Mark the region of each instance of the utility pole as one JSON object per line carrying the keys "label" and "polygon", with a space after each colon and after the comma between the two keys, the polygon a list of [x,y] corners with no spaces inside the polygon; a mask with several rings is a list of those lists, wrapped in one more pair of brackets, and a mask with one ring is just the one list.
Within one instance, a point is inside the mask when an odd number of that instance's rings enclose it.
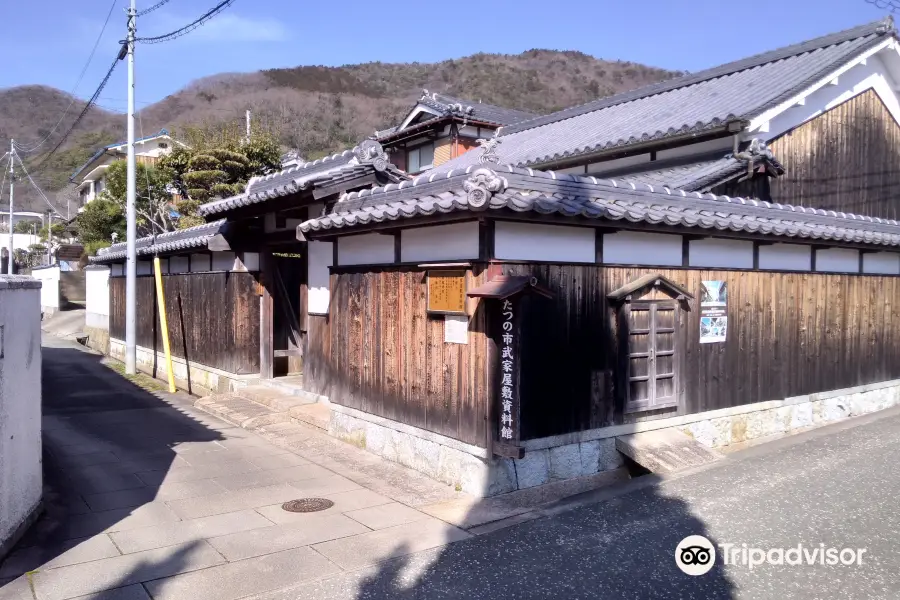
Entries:
{"label": "utility pole", "polygon": [[13,275],[14,263],[14,225],[13,221],[14,209],[13,205],[14,197],[14,157],[15,153],[14,140],[10,138],[9,170],[10,184],[9,211],[9,227],[8,250],[8,254],[7,275]]}
{"label": "utility pole", "polygon": [[126,374],[136,375],[136,250],[135,246],[136,234],[136,214],[135,210],[136,178],[134,126],[135,98],[134,50],[136,33],[136,0],[131,0],[128,12],[127,51],[128,68],[127,133],[127,182],[126,205],[126,305],[125,334],[126,339],[125,366]]}

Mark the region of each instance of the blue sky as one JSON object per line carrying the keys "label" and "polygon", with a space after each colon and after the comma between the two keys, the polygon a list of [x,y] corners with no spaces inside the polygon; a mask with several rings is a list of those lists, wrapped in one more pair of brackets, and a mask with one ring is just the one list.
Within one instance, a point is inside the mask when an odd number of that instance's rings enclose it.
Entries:
{"label": "blue sky", "polygon": [[[335,65],[372,61],[395,62],[431,62],[482,52],[516,53],[532,48],[571,49],[609,59],[623,59],[671,69],[695,70],[883,17],[886,13],[863,0],[759,0],[749,3],[718,0],[587,0],[459,2],[394,3],[351,0],[339,2],[276,0],[240,0],[202,28],[178,40],[163,44],[138,46],[137,59],[138,107],[162,99],[195,79],[219,73],[308,64]],[[23,84],[40,83],[71,91],[109,10],[112,0],[34,0],[23,2],[0,0],[0,32],[5,48],[14,47],[14,59],[0,65],[0,88]],[[172,0],[166,6],[139,21],[138,35],[151,36],[169,31],[193,20],[218,0]],[[117,40],[124,38],[126,0],[119,0],[94,60],[76,94],[83,97],[91,94],[117,52]],[[125,69],[120,67],[99,101],[102,106],[122,110],[125,105]],[[139,11],[156,0],[138,0]]]}

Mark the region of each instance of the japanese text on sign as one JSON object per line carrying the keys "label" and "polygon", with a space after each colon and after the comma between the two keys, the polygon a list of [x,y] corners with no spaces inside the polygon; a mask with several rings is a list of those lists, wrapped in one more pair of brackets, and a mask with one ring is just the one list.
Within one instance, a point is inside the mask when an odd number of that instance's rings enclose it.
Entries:
{"label": "japanese text on sign", "polygon": [[513,346],[515,334],[513,320],[514,316],[513,305],[509,300],[503,300],[502,308],[501,363],[501,399],[500,438],[509,441],[513,436],[513,420],[512,407],[515,389],[514,376],[514,361]]}
{"label": "japanese text on sign", "polygon": [[429,271],[427,284],[428,294],[428,301],[427,308],[428,312],[432,312],[448,314],[466,314],[466,288],[465,281],[466,271]]}

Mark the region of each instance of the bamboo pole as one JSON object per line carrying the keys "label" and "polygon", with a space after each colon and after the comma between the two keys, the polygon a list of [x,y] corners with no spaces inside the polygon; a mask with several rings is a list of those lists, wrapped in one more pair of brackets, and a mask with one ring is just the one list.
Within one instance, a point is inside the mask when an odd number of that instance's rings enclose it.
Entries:
{"label": "bamboo pole", "polygon": [[166,366],[170,393],[175,393],[176,389],[172,362],[166,312],[165,301],[161,273],[160,260],[157,255],[154,259],[154,266],[158,309],[164,350],[166,362]]}

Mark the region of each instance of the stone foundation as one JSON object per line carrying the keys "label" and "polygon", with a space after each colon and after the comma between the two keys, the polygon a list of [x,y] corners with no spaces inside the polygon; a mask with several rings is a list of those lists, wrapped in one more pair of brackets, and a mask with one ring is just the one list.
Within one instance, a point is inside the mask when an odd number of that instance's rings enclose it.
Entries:
{"label": "stone foundation", "polygon": [[90,348],[105,355],[110,355],[110,339],[109,332],[107,329],[96,327],[84,326],[84,332],[88,337],[86,345]]}
{"label": "stone foundation", "polygon": [[485,449],[424,430],[353,409],[333,404],[328,429],[330,434],[391,461],[407,466],[473,495],[486,497],[570,479],[589,476],[623,467],[624,459],[616,448],[616,437],[646,431],[673,429],[683,432],[709,448],[719,448],[777,434],[790,434],[891,407],[900,404],[900,379],[869,385],[695,414],[614,426],[526,441],[523,445],[526,451],[522,460],[489,458]]}
{"label": "stone foundation", "polygon": [[[195,395],[205,396],[217,393],[227,393],[259,381],[259,374],[240,375],[223,371],[215,368],[195,363],[188,364],[184,359],[172,357],[173,369],[176,386]],[[168,381],[165,354],[145,347],[136,346],[136,365],[138,370],[163,381]],[[108,355],[121,361],[125,359],[125,342],[114,338],[108,338],[109,350]]]}

